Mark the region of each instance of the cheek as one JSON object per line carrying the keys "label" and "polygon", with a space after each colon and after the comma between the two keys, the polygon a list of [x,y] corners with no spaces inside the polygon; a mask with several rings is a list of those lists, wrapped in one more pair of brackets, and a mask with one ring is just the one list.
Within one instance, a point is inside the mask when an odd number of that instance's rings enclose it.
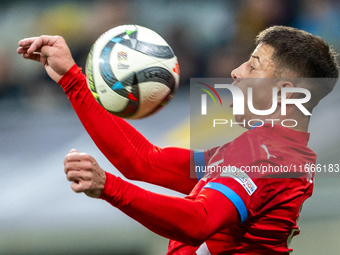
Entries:
{"label": "cheek", "polygon": [[255,109],[262,110],[266,110],[270,108],[271,108],[273,100],[272,89],[271,87],[269,88],[253,89],[252,98],[253,105]]}

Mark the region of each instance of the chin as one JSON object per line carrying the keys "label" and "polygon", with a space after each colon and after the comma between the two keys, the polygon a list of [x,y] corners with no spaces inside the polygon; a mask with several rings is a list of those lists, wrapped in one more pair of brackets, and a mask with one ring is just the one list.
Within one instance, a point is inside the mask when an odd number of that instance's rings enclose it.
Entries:
{"label": "chin", "polygon": [[234,117],[236,122],[243,122],[244,118],[245,119],[244,115],[235,115]]}
{"label": "chin", "polygon": [[235,118],[235,122],[239,123],[237,124],[240,125],[242,127],[247,128],[247,120],[245,120],[245,116],[243,115],[235,115],[234,118]]}

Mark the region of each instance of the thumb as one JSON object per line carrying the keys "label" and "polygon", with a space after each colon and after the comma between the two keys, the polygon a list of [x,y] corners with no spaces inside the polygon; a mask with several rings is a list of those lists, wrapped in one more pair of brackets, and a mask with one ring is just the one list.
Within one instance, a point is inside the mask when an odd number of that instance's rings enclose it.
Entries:
{"label": "thumb", "polygon": [[40,51],[43,57],[47,58],[51,55],[51,51],[52,47],[50,46],[44,46],[42,47],[41,47]]}

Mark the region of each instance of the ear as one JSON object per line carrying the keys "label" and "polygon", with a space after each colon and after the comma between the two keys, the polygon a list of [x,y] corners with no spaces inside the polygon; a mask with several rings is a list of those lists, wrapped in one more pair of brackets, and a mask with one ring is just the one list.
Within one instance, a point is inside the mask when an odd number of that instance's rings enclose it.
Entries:
{"label": "ear", "polygon": [[[281,105],[281,92],[282,88],[287,87],[294,87],[294,85],[289,81],[279,81],[277,84],[278,91],[277,94],[278,104]],[[286,93],[286,99],[291,98],[293,97],[293,93]]]}

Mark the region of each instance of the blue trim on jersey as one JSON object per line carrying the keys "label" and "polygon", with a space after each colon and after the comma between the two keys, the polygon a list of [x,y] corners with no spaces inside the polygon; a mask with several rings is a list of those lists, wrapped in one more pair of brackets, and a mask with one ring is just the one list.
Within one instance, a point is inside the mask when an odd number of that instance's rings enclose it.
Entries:
{"label": "blue trim on jersey", "polygon": [[255,124],[249,129],[251,130],[255,128],[255,127],[263,124],[262,122],[259,122]]}
{"label": "blue trim on jersey", "polygon": [[[198,181],[205,175],[205,166],[206,166],[205,162],[204,151],[195,150],[194,152],[194,156],[195,170]],[[201,171],[196,171],[196,166],[199,167],[197,166],[201,167],[198,169]]]}
{"label": "blue trim on jersey", "polygon": [[247,209],[244,203],[237,193],[236,194],[233,190],[226,186],[220,183],[210,182],[203,187],[204,188],[209,188],[218,191],[228,198],[234,205],[236,208],[239,214],[241,219],[241,223],[245,221],[248,217],[248,214]]}

